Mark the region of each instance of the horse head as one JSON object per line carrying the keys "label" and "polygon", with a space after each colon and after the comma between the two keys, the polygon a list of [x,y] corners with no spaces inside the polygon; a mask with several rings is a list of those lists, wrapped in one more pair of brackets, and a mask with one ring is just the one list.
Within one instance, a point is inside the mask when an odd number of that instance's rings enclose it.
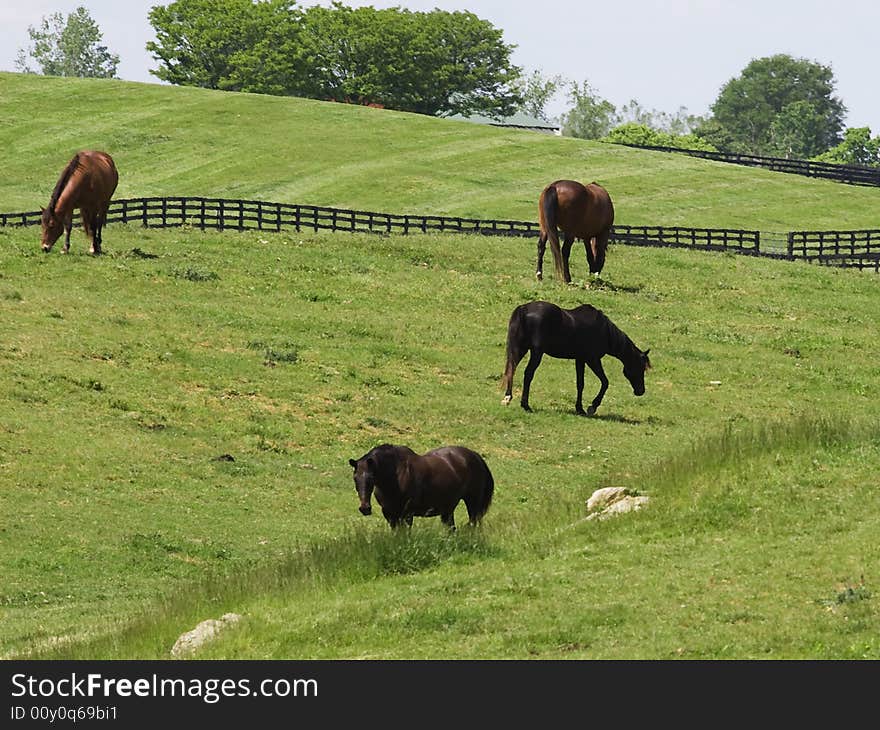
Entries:
{"label": "horse head", "polygon": [[355,487],[359,497],[360,501],[359,511],[365,516],[370,515],[372,510],[371,505],[371,497],[375,485],[376,475],[376,466],[374,461],[371,457],[367,456],[359,460],[349,459],[350,464],[354,470],[354,477]]}
{"label": "horse head", "polygon": [[625,361],[623,374],[631,384],[635,396],[642,396],[645,392],[645,384],[644,379],[645,373],[651,366],[648,355],[650,350],[641,351],[634,346],[630,355]]}
{"label": "horse head", "polygon": [[42,208],[41,225],[41,247],[44,252],[49,252],[54,244],[64,231],[64,221],[60,218],[56,216],[54,208]]}
{"label": "horse head", "polygon": [[591,274],[599,275],[603,269],[606,257],[607,245],[607,240],[600,241],[598,237],[593,237],[589,243],[589,251],[591,255],[588,255],[588,263]]}

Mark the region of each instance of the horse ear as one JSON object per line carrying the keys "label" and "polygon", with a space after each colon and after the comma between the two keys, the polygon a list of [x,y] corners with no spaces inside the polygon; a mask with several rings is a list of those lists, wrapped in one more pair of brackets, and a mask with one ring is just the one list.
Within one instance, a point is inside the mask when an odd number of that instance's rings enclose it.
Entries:
{"label": "horse ear", "polygon": [[373,458],[371,457],[366,458],[367,466],[372,470],[375,466],[375,462]]}
{"label": "horse ear", "polygon": [[354,468],[356,469],[357,467],[357,461],[353,459],[350,458],[349,460],[349,464]]}

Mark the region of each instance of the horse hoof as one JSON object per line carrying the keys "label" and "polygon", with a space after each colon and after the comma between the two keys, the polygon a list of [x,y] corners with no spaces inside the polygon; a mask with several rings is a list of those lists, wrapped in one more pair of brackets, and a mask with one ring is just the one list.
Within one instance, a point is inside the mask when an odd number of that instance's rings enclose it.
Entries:
{"label": "horse hoof", "polygon": [[502,405],[508,405],[512,400],[512,396],[508,395],[507,395],[501,400]]}
{"label": "horse hoof", "polygon": [[586,414],[587,416],[591,416],[595,415],[596,411],[596,408],[591,405],[591,406],[588,407]]}
{"label": "horse hoof", "polygon": [[536,280],[541,281],[543,280],[543,277],[541,272],[536,272]]}

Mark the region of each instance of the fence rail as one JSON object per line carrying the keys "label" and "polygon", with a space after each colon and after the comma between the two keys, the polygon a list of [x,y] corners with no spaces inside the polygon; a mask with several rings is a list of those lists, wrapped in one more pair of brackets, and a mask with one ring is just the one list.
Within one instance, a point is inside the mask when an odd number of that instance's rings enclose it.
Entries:
{"label": "fence rail", "polygon": [[[146,227],[171,227],[190,226],[202,229],[231,230],[258,230],[271,232],[313,230],[404,234],[435,232],[465,233],[495,236],[537,237],[540,229],[537,223],[524,221],[490,220],[444,216],[405,215],[249,200],[191,197],[148,197],[112,201],[108,213],[107,223],[139,224]],[[785,234],[767,233],[751,230],[615,225],[610,239],[615,244],[686,248],[711,251],[726,251],[746,255],[805,260],[822,264],[880,270],[880,230],[848,231],[798,231]],[[0,213],[0,225],[25,226],[40,225],[41,212],[20,213]]]}
{"label": "fence rail", "polygon": [[811,161],[732,153],[685,149],[665,146],[656,146],[619,143],[625,146],[654,151],[673,152],[711,160],[766,169],[811,177],[829,179],[847,184],[873,186],[880,186],[880,168],[824,163]]}

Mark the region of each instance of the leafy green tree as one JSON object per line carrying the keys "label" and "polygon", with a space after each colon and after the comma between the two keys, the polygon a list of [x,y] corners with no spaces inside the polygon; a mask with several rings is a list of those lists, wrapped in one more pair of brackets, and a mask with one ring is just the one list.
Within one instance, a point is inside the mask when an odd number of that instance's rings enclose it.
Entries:
{"label": "leafy green tree", "polygon": [[717,151],[715,147],[692,133],[680,134],[655,129],[646,125],[633,122],[627,122],[611,130],[608,135],[602,138],[603,142],[634,145],[639,146],[658,146],[692,150]]}
{"label": "leafy green tree", "polygon": [[857,128],[848,128],[845,132],[842,142],[824,153],[814,158],[816,161],[839,164],[880,167],[880,135],[872,138],[870,127],[861,127]]}
{"label": "leafy green tree", "polygon": [[585,139],[599,139],[607,135],[615,125],[617,118],[615,106],[599,96],[586,80],[580,83],[570,83],[568,97],[572,106],[568,112],[563,115],[562,122],[563,135]]}
{"label": "leafy green tree", "polygon": [[499,117],[511,113],[521,100],[512,85],[521,71],[510,63],[512,47],[503,43],[501,31],[471,13],[438,11],[416,13],[398,8],[383,10],[367,7],[353,9],[338,3],[301,10],[286,0],[178,0],[165,7],[154,7],[149,16],[158,38],[146,47],[162,65],[153,75],[176,84],[375,104],[401,110],[436,115],[482,113]]}
{"label": "leafy green tree", "polygon": [[28,30],[31,42],[30,48],[19,50],[15,65],[21,72],[35,73],[30,64],[31,59],[39,66],[39,73],[46,75],[72,77],[113,78],[120,60],[118,55],[110,53],[107,47],[101,44],[103,36],[98,26],[84,6],[79,6],[65,18],[61,13],[55,13],[43,18],[39,27],[30,26]]}
{"label": "leafy green tree", "polygon": [[646,110],[637,100],[631,100],[617,112],[617,124],[635,123],[660,132],[664,132],[675,135],[687,135],[694,131],[705,119],[699,116],[689,114],[687,108],[682,105],[674,114],[656,110]]}
{"label": "leafy green tree", "polygon": [[290,58],[295,40],[297,12],[293,3],[283,0],[177,0],[166,6],[155,6],[150,10],[149,19],[156,33],[156,41],[147,42],[146,48],[160,64],[158,69],[149,71],[161,80],[174,84],[215,89],[258,91],[268,93],[286,93],[294,66]]}
{"label": "leafy green tree", "polygon": [[[834,96],[834,78],[830,68],[805,59],[796,59],[784,53],[751,61],[739,76],[727,82],[722,88],[712,108],[714,118],[726,136],[729,151],[756,154],[771,154],[787,147],[803,155],[817,155],[839,141],[846,109],[840,100]],[[808,110],[809,120],[798,121],[796,116]],[[795,140],[796,135],[803,135],[801,139]],[[800,101],[800,106],[790,107]]]}
{"label": "leafy green tree", "polygon": [[827,148],[825,133],[825,121],[823,116],[811,101],[800,100],[788,104],[773,118],[769,132],[768,152],[772,155],[788,158],[801,159],[808,158]]}
{"label": "leafy green tree", "polygon": [[533,70],[529,74],[520,76],[513,86],[522,98],[522,102],[518,109],[531,116],[548,121],[546,107],[552,98],[556,96],[563,87],[570,84],[562,75],[545,76],[540,70]]}
{"label": "leafy green tree", "polygon": [[354,9],[335,3],[331,8],[311,7],[303,14],[298,40],[301,63],[309,72],[301,85],[304,95],[360,103],[372,103],[395,109],[431,115],[444,115],[481,113],[491,116],[505,116],[513,112],[522,99],[513,86],[521,71],[509,61],[513,47],[503,43],[501,31],[469,12],[413,12],[399,8],[378,10],[370,6]]}

